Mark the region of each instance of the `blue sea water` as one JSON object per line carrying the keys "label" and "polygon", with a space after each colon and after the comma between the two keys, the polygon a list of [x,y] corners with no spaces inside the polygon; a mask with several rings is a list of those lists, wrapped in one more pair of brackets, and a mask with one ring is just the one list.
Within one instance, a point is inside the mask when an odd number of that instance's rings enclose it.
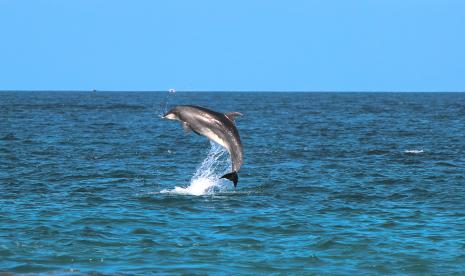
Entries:
{"label": "blue sea water", "polygon": [[[147,273],[178,274],[460,274],[465,274],[465,93],[210,93],[62,92],[2,92],[0,96],[0,272],[60,274],[143,274]],[[231,182],[217,179],[229,168],[228,154],[204,137],[185,133],[178,123],[159,118],[166,108],[176,104],[196,104],[220,111],[239,111],[245,115],[236,120],[244,147],[245,162],[239,174],[239,184],[235,191]]]}

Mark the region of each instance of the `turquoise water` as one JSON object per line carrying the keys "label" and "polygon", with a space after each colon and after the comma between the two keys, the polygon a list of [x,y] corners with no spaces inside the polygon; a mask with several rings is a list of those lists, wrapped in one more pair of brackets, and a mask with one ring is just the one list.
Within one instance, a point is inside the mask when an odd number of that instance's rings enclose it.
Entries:
{"label": "turquoise water", "polygon": [[[0,96],[0,272],[75,274],[96,272],[106,274],[178,273],[221,274],[303,274],[366,274],[465,274],[465,93],[177,93],[169,96],[165,93],[3,92]],[[245,114],[236,121],[244,145],[245,161],[240,173],[237,191],[229,181],[217,179],[229,166],[227,153],[204,138],[193,134],[185,134],[178,123],[159,119],[165,108],[177,104],[196,104],[220,111],[238,111]]]}

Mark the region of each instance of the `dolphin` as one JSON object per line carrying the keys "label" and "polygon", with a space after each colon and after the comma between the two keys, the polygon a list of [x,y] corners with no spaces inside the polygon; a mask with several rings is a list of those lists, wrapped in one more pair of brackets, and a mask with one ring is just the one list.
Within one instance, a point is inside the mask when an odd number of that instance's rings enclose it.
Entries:
{"label": "dolphin", "polygon": [[182,126],[186,132],[192,131],[199,135],[202,135],[215,142],[227,149],[231,157],[232,165],[232,172],[225,174],[220,178],[225,178],[233,182],[236,188],[238,181],[237,171],[238,172],[243,163],[243,149],[240,137],[237,129],[235,125],[235,116],[242,116],[242,114],[238,112],[220,113],[202,107],[190,105],[180,105],[174,107],[165,114],[163,118],[171,120],[176,120],[180,121]]}

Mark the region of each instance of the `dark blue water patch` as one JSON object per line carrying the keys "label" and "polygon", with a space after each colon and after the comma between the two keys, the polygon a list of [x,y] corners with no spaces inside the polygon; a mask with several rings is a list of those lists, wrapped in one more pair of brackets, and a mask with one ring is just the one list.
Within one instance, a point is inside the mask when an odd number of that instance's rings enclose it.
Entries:
{"label": "dark blue water patch", "polygon": [[197,104],[223,112],[238,111],[245,114],[236,121],[244,145],[245,163],[239,174],[239,184],[236,191],[228,181],[210,192],[199,195],[165,192],[191,187],[191,179],[211,146],[205,138],[184,133],[179,124],[159,119],[167,96],[162,93],[46,93],[0,93],[0,270],[14,273],[99,274],[246,274],[458,274],[464,273],[465,189],[465,116],[465,93],[177,93],[168,100],[172,104]]}
{"label": "dark blue water patch", "polygon": [[11,141],[18,140],[18,138],[12,133],[7,133],[9,134],[5,134],[2,138],[1,136],[0,140],[7,141]]}

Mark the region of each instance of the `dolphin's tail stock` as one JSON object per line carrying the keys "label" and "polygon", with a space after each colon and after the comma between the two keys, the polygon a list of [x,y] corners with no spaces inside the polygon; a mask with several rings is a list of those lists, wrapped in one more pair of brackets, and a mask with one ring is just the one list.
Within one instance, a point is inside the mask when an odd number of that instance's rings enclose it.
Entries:
{"label": "dolphin's tail stock", "polygon": [[234,172],[228,173],[226,174],[221,177],[221,178],[225,178],[233,182],[234,183],[234,187],[236,187],[238,182],[238,175],[236,171],[232,171]]}

